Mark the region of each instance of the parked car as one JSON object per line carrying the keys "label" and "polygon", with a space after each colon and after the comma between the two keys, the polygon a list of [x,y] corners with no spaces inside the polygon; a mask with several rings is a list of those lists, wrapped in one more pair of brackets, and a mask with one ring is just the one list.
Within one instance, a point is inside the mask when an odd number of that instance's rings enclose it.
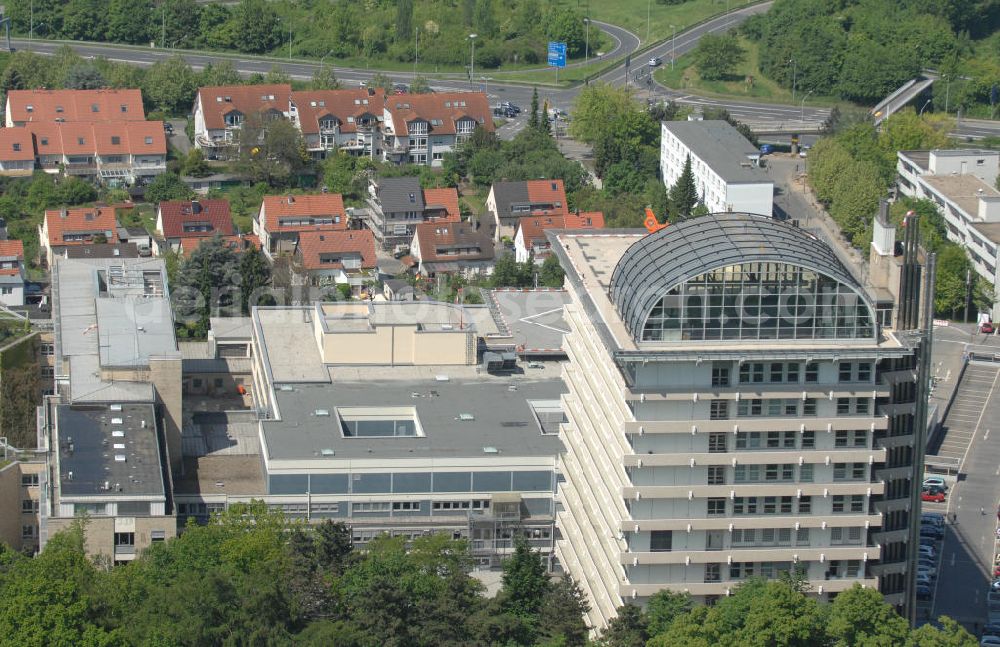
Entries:
{"label": "parked car", "polygon": [[980,642],[980,647],[1000,647],[1000,637],[993,635],[984,635]]}
{"label": "parked car", "polygon": [[983,322],[980,327],[980,332],[986,334],[994,334],[995,330],[994,325],[990,322]]}
{"label": "parked car", "polygon": [[931,580],[936,580],[937,575],[936,570],[928,566],[918,566],[917,571],[917,575],[920,576],[922,575],[926,577]]}
{"label": "parked car", "polygon": [[169,122],[164,122],[164,130],[166,134],[171,135],[174,133],[174,129],[172,124]]}
{"label": "parked car", "polygon": [[945,533],[942,527],[923,525],[920,529],[920,534],[921,538],[925,537],[934,539],[936,540],[943,539]]}
{"label": "parked car", "polygon": [[922,501],[931,502],[945,502],[945,496],[944,492],[939,490],[932,491],[922,491],[921,496]]}
{"label": "parked car", "polygon": [[774,150],[772,144],[762,144],[760,147],[760,154],[765,155],[772,154]]}
{"label": "parked car", "polygon": [[933,581],[929,574],[923,573],[918,572],[915,579],[917,585],[931,586],[933,585]]}
{"label": "parked car", "polygon": [[936,559],[937,555],[936,551],[933,547],[924,545],[920,545],[918,554],[923,557],[927,557],[932,559]]}
{"label": "parked car", "polygon": [[658,56],[654,56],[649,59],[648,63],[650,67],[659,67],[662,63],[662,58]]}
{"label": "parked car", "polygon": [[944,515],[937,513],[925,512],[921,514],[921,523],[925,525],[931,525],[944,528],[945,520]]}
{"label": "parked car", "polygon": [[1000,591],[1000,579],[994,579],[990,586],[991,591]]}
{"label": "parked car", "polygon": [[932,590],[929,586],[921,585],[916,586],[916,596],[917,600],[921,600],[928,601],[933,598],[933,594]]}
{"label": "parked car", "polygon": [[942,477],[928,477],[923,480],[922,485],[925,486],[935,486],[940,488],[944,490],[948,490],[948,485]]}

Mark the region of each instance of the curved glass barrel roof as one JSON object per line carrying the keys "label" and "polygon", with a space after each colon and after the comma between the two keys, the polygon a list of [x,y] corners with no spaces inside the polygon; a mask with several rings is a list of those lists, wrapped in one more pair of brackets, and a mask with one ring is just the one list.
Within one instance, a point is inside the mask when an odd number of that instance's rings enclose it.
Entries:
{"label": "curved glass barrel roof", "polygon": [[827,245],[800,229],[769,218],[743,213],[719,213],[684,221],[644,237],[630,247],[618,262],[611,279],[610,296],[630,334],[637,343],[701,340],[800,340],[873,339],[878,334],[872,307],[858,284]]}

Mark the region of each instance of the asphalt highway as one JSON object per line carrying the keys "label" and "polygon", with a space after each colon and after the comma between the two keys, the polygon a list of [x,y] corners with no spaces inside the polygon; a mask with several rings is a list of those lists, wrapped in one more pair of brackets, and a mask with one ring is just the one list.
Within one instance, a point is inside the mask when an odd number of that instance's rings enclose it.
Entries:
{"label": "asphalt highway", "polygon": [[[694,49],[702,36],[711,33],[723,33],[737,26],[749,17],[767,11],[772,3],[766,2],[732,11],[676,35],[657,34],[666,41],[640,55],[634,54],[627,73],[623,61],[597,78],[598,82],[636,87],[638,98],[675,101],[692,106],[725,108],[735,118],[762,132],[775,133],[816,132],[829,115],[829,109],[798,105],[783,105],[732,99],[712,99],[664,87],[651,78],[650,57],[660,57],[666,66],[674,59]],[[12,39],[15,49],[51,54],[64,45],[69,45],[80,55],[148,66],[178,53],[196,70],[210,64],[229,59],[241,74],[266,73],[275,67],[297,80],[310,80],[320,63],[314,62],[153,48],[132,47],[84,42]],[[504,73],[482,71],[472,83],[462,74],[436,74],[431,86],[438,91],[481,89],[489,94],[491,101],[509,101],[524,106],[529,104],[534,87],[529,83],[504,81]],[[641,40],[634,34],[618,26],[593,21],[592,25],[600,29],[614,41],[615,46],[600,57],[606,59],[621,58],[638,50]],[[952,134],[973,140],[988,136],[1000,136],[1000,122],[977,121],[962,119]],[[539,88],[540,96],[554,107],[569,111],[581,87],[561,89]],[[337,78],[346,85],[357,84],[371,79],[377,71],[365,69],[334,67]],[[410,82],[414,76],[412,72],[399,71],[387,73],[395,82]],[[537,72],[551,78],[548,68],[539,68]],[[576,62],[567,67],[578,67],[584,63]]]}

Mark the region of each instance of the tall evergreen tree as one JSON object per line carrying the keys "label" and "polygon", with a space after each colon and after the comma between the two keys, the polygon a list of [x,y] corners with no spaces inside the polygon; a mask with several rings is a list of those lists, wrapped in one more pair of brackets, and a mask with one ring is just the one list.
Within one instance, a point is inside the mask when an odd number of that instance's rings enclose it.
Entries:
{"label": "tall evergreen tree", "polygon": [[538,112],[539,108],[539,101],[537,88],[535,88],[532,95],[528,125],[528,128],[537,129],[539,125],[539,116]]}
{"label": "tall evergreen tree", "polygon": [[676,218],[685,218],[690,217],[694,208],[698,201],[698,194],[693,175],[690,154],[686,158],[680,177],[669,192],[669,199]]}

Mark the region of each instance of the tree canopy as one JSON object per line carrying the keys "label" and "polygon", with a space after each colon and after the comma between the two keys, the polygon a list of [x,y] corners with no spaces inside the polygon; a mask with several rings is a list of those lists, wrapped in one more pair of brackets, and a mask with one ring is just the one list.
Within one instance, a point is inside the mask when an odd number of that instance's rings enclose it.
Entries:
{"label": "tree canopy", "polygon": [[[34,37],[144,44],[155,42],[158,47],[226,50],[254,54],[270,53],[317,58],[372,58],[399,63],[412,63],[416,55],[421,63],[437,66],[461,67],[470,63],[469,33],[477,33],[476,68],[496,68],[506,64],[544,64],[548,40],[565,41],[569,58],[583,58],[587,38],[582,7],[529,0],[373,0],[363,3],[274,3],[263,0],[242,0],[232,3],[204,3],[188,0],[9,0],[6,5],[14,32],[26,35],[34,22]],[[590,29],[589,44],[592,52],[601,50],[607,40],[599,29]]]}
{"label": "tree canopy", "polygon": [[[551,580],[540,567],[540,554],[522,545],[505,565],[504,584],[495,598],[486,598],[481,584],[470,576],[471,562],[467,544],[439,534],[408,539],[384,535],[367,543],[362,551],[352,548],[350,531],[344,524],[328,520],[312,527],[289,519],[260,501],[232,506],[200,526],[191,519],[178,537],[152,546],[130,563],[110,569],[86,558],[84,546],[85,519],[51,538],[39,556],[31,558],[0,549],[0,628],[3,644],[72,646],[189,645],[198,647],[240,645],[371,647],[386,645],[423,647],[507,644],[583,647],[588,629],[582,618],[588,607],[572,579]],[[530,595],[531,605],[514,604]]]}

